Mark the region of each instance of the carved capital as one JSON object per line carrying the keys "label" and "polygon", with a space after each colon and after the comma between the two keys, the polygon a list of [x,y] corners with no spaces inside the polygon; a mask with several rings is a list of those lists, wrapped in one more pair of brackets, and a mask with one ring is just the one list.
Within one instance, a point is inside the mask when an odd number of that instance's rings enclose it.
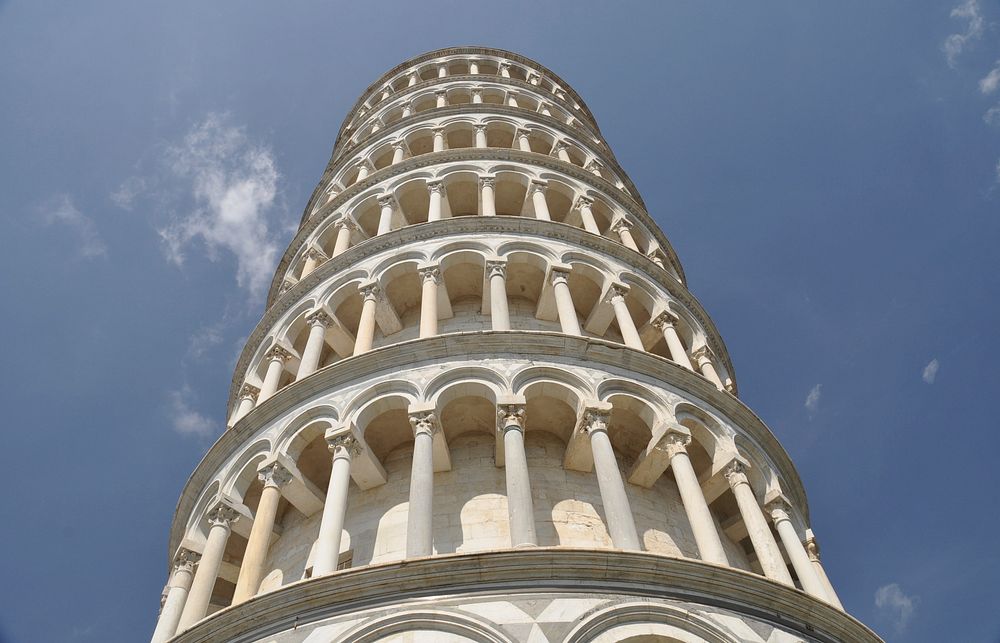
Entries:
{"label": "carved capital", "polygon": [[524,430],[524,425],[526,409],[525,405],[521,404],[497,404],[497,427],[499,432],[503,433],[508,430]]}
{"label": "carved capital", "polygon": [[264,485],[265,488],[270,486],[280,488],[289,483],[292,479],[292,474],[283,466],[277,462],[273,462],[258,470],[258,477]]}
{"label": "carved capital", "polygon": [[664,453],[671,459],[676,455],[680,453],[686,453],[686,447],[691,443],[691,436],[686,434],[670,431],[656,444],[656,449]]}
{"label": "carved capital", "polygon": [[304,321],[310,326],[321,326],[325,328],[329,327],[333,322],[332,318],[323,310],[319,310],[306,316]]}
{"label": "carved capital", "polygon": [[565,267],[552,267],[551,271],[550,280],[553,285],[560,283],[568,283],[568,281],[570,270]]}
{"label": "carved capital", "polygon": [[357,223],[348,215],[343,216],[334,223],[335,228],[339,229],[346,228],[352,231],[355,231],[360,229]]}
{"label": "carved capital", "polygon": [[370,300],[375,301],[381,296],[381,287],[376,283],[372,282],[370,283],[359,285],[359,291],[363,299],[367,301]]}
{"label": "carved capital", "polygon": [[734,488],[740,484],[749,484],[749,482],[746,474],[747,466],[736,459],[726,466],[723,473],[729,483],[730,487]]}
{"label": "carved capital", "polygon": [[484,124],[474,124],[474,129],[476,133],[486,133],[488,125]]}
{"label": "carved capital", "polygon": [[440,283],[441,274],[439,266],[434,265],[432,266],[427,266],[418,268],[418,273],[421,279],[422,283],[426,283],[427,281],[431,281],[436,284]]}
{"label": "carved capital", "polygon": [[628,230],[634,225],[628,220],[624,217],[618,217],[612,222],[611,229],[613,231],[620,234],[623,229]]}
{"label": "carved capital", "polygon": [[239,512],[226,501],[219,501],[217,504],[210,508],[206,515],[207,520],[211,526],[223,526],[228,528],[241,517]]}
{"label": "carved capital", "polygon": [[602,431],[607,432],[610,420],[610,411],[589,409],[584,412],[584,420],[582,424],[582,428],[584,432],[590,435],[596,431]]}
{"label": "carved capital", "polygon": [[287,350],[278,344],[270,348],[265,354],[265,359],[272,361],[277,361],[284,362],[292,358],[294,356]]}
{"label": "carved capital", "polygon": [[495,188],[495,176],[489,175],[487,176],[480,176],[479,178],[480,186],[483,187]]}
{"label": "carved capital", "polygon": [[[569,145],[564,141],[558,141],[553,148],[555,152],[564,151],[568,149]],[[543,103],[543,107],[547,105],[546,103]]]}
{"label": "carved capital", "polygon": [[813,562],[820,562],[820,549],[815,536],[809,536],[804,543],[809,559]]}
{"label": "carved capital", "polygon": [[339,456],[355,457],[361,453],[361,444],[354,436],[348,433],[343,433],[327,439],[329,451],[333,454],[335,458]]}
{"label": "carved capital", "polygon": [[328,257],[321,251],[314,247],[309,247],[303,254],[303,258],[308,260],[310,259],[318,261],[320,260],[324,260]]}
{"label": "carved capital", "polygon": [[240,399],[249,399],[256,402],[258,396],[260,392],[260,389],[248,383],[244,383],[240,390],[240,394],[239,395]]}
{"label": "carved capital", "polygon": [[378,197],[378,202],[381,208],[394,207],[394,197],[391,195],[383,195]]}
{"label": "carved capital", "polygon": [[604,164],[600,161],[596,159],[592,159],[587,165],[585,169],[592,171],[599,170],[604,168]]}
{"label": "carved capital", "polygon": [[180,548],[177,552],[173,560],[173,568],[174,572],[181,571],[191,572],[200,559],[201,554],[185,548]]}
{"label": "carved capital", "polygon": [[401,150],[399,149],[406,150],[406,142],[403,140],[396,140],[391,143],[392,148],[395,150]]}
{"label": "carved capital", "polygon": [[695,361],[698,367],[700,368],[706,363],[711,364],[714,360],[714,355],[711,350],[707,345],[703,345],[691,354],[691,356]]}
{"label": "carved capital", "polygon": [[518,128],[516,132],[516,137],[520,138],[524,137],[525,138],[530,136],[532,132],[529,128]]}
{"label": "carved capital", "polygon": [[446,96],[447,92],[447,90],[443,89],[439,89],[434,92],[436,96],[441,97]]}
{"label": "carved capital", "polygon": [[790,520],[790,515],[791,507],[789,502],[783,497],[779,496],[766,504],[765,509],[770,515],[773,521],[776,523],[783,520]]}
{"label": "carved capital", "polygon": [[616,298],[621,298],[623,299],[629,294],[630,288],[627,284],[615,283],[611,285],[608,294],[608,298],[613,301]]}
{"label": "carved capital", "polygon": [[594,203],[594,199],[590,197],[584,196],[580,196],[577,200],[574,207],[578,209],[591,208]]}
{"label": "carved capital", "polygon": [[663,311],[650,320],[650,324],[662,333],[667,327],[675,327],[678,317],[669,311]]}
{"label": "carved capital", "polygon": [[495,276],[506,277],[506,272],[507,264],[505,260],[487,260],[485,266],[488,280]]}
{"label": "carved capital", "polygon": [[538,192],[545,194],[548,186],[548,182],[539,180],[532,180],[528,191],[531,194]]}
{"label": "carved capital", "polygon": [[430,181],[426,184],[429,192],[433,193],[444,194],[444,186],[442,181],[437,180],[435,181]]}
{"label": "carved capital", "polygon": [[415,436],[422,434],[432,435],[440,430],[436,415],[432,412],[418,412],[409,414],[409,421],[412,427]]}

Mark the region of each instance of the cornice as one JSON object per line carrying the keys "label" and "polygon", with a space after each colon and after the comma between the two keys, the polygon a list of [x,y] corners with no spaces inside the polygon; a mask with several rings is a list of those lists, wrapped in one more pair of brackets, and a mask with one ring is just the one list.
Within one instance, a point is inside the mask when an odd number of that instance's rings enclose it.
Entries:
{"label": "cornice", "polygon": [[558,239],[579,247],[593,249],[612,257],[646,274],[684,305],[704,327],[710,348],[723,361],[736,387],[736,371],[721,335],[710,316],[690,290],[647,257],[609,239],[563,223],[518,217],[498,217],[464,217],[407,226],[372,238],[323,263],[307,276],[279,295],[281,279],[287,261],[284,257],[272,286],[264,314],[248,338],[235,368],[227,406],[231,406],[242,383],[242,377],[257,346],[279,317],[299,302],[306,292],[337,273],[349,270],[359,262],[382,251],[399,248],[425,240],[457,235],[491,233],[534,235],[547,239]]}
{"label": "cornice", "polygon": [[[474,358],[516,353],[518,358],[543,358],[555,362],[592,363],[612,370],[641,375],[680,390],[716,409],[744,431],[767,455],[789,488],[783,488],[808,525],[809,508],[802,482],[790,458],[766,424],[747,406],[736,397],[718,389],[705,378],[662,357],[609,341],[541,331],[483,331],[449,334],[400,342],[341,360],[281,389],[223,433],[206,454],[187,481],[176,508],[170,542],[171,552],[179,545],[187,519],[199,495],[210,482],[215,472],[261,430],[292,407],[331,390],[337,390],[358,381],[426,364],[444,364],[456,358]],[[413,350],[418,341],[420,350]]]}
{"label": "cornice", "polygon": [[476,46],[461,46],[441,49],[424,53],[411,58],[397,65],[384,73],[364,90],[349,111],[338,132],[337,140],[339,140],[352,115],[356,113],[371,94],[384,86],[388,78],[395,76],[412,67],[432,59],[447,56],[466,54],[502,58],[528,66],[533,66],[539,71],[544,73],[559,84],[561,88],[579,104],[581,110],[593,123],[595,128],[598,127],[595,118],[586,103],[564,79],[547,67],[523,55],[501,49]]}
{"label": "cornice", "polygon": [[251,643],[334,617],[426,598],[449,599],[472,595],[530,593],[617,594],[654,599],[669,599],[733,611],[793,632],[806,640],[824,643],[881,643],[881,639],[857,619],[797,589],[770,580],[753,573],[694,560],[640,552],[543,547],[528,549],[441,555],[349,569],[313,579],[299,581],[219,611],[172,639],[173,643]]}
{"label": "cornice", "polygon": [[[345,160],[350,158],[355,151],[378,140],[390,137],[393,133],[419,122],[442,117],[469,114],[492,114],[508,116],[525,120],[533,120],[557,130],[568,136],[584,141],[590,146],[596,147],[600,156],[609,161],[610,169],[615,170],[636,201],[644,210],[646,206],[638,190],[618,161],[610,147],[602,138],[599,143],[589,141],[571,126],[553,117],[519,108],[493,104],[466,104],[445,107],[413,114],[386,127],[368,135],[357,143],[334,154],[309,198],[300,225],[309,218],[317,198],[324,193],[326,185],[343,167]],[[506,149],[504,148],[485,148],[489,149]]]}
{"label": "cornice", "polygon": [[273,300],[288,266],[290,259],[313,231],[347,201],[361,193],[391,178],[411,171],[459,161],[497,161],[518,162],[563,173],[605,194],[618,205],[641,221],[655,238],[682,280],[686,282],[683,267],[666,236],[640,202],[611,183],[573,164],[542,154],[511,149],[491,148],[460,148],[460,149],[426,153],[380,169],[372,173],[362,181],[353,184],[300,223],[299,228],[282,257],[274,276],[268,295],[268,305]]}

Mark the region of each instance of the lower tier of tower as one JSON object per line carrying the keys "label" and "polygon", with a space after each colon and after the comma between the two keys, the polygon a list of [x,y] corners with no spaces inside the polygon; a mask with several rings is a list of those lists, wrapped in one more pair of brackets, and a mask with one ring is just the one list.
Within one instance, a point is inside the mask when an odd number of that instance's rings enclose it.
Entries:
{"label": "lower tier of tower", "polygon": [[219,612],[173,639],[175,643],[257,643],[410,642],[414,643],[613,642],[655,643],[660,642],[710,643],[877,642],[879,638],[851,616],[809,596],[755,575],[694,561],[631,552],[552,548],[538,548],[437,556],[340,571],[323,578],[300,581]]}

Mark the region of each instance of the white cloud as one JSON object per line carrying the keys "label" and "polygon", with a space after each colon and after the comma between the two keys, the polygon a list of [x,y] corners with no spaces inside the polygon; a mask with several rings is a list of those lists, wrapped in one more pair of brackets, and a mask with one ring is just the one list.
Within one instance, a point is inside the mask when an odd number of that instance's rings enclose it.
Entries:
{"label": "white cloud", "polygon": [[225,320],[221,320],[213,324],[201,327],[190,337],[188,345],[187,356],[193,359],[200,359],[211,349],[223,341],[223,332],[226,326]]}
{"label": "white cloud", "polygon": [[261,297],[265,292],[276,264],[279,247],[273,233],[276,227],[269,221],[278,191],[279,172],[269,148],[251,142],[243,128],[229,124],[227,115],[210,114],[203,122],[193,127],[180,145],[170,147],[167,153],[168,170],[177,178],[185,181],[195,204],[194,210],[158,230],[170,260],[181,266],[194,241],[200,240],[210,259],[217,260],[219,249],[231,252],[237,261],[237,283],[255,297]]}
{"label": "white cloud", "polygon": [[935,357],[925,366],[922,372],[922,378],[925,383],[932,384],[934,383],[940,366],[939,362]]}
{"label": "white cloud", "polygon": [[905,594],[897,583],[892,583],[881,587],[875,592],[875,605],[880,610],[891,620],[897,632],[903,631],[914,615],[916,604],[915,598]]}
{"label": "white cloud", "polygon": [[107,247],[100,235],[93,220],[80,211],[75,205],[71,197],[66,194],[61,194],[52,197],[39,206],[38,209],[44,222],[48,225],[58,225],[73,232],[78,238],[79,243],[77,250],[83,258],[91,258],[107,256]]}
{"label": "white cloud", "polygon": [[811,413],[815,413],[817,411],[821,396],[821,384],[816,384],[810,391],[808,394],[804,404],[805,408]]}
{"label": "white cloud", "polygon": [[999,104],[988,109],[984,114],[983,119],[987,124],[995,126],[1000,126],[1000,104]]}
{"label": "white cloud", "polygon": [[189,400],[193,393],[190,387],[185,384],[180,390],[168,392],[168,409],[173,428],[177,432],[183,435],[207,436],[212,434],[216,428],[214,422],[194,409]]}
{"label": "white cloud", "polygon": [[111,200],[120,208],[126,210],[131,210],[136,200],[145,190],[147,186],[145,178],[139,177],[130,177],[121,184],[117,190],[110,195]]}
{"label": "white cloud", "polygon": [[987,95],[994,93],[1000,86],[1000,61],[997,61],[993,69],[984,77],[979,82],[979,88],[982,94]]}
{"label": "white cloud", "polygon": [[950,11],[950,16],[955,19],[962,19],[968,22],[966,29],[963,33],[952,34],[947,37],[942,45],[942,49],[945,54],[949,66],[954,67],[957,62],[957,58],[971,41],[979,39],[984,32],[985,22],[981,14],[978,0],[967,0]]}

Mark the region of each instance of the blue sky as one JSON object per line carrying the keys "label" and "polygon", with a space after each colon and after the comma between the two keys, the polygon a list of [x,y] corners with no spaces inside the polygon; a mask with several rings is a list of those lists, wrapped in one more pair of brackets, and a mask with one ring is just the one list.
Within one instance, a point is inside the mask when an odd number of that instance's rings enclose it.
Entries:
{"label": "blue sky", "polygon": [[0,504],[5,583],[0,586],[0,641],[134,642],[149,638],[166,572],[166,540],[175,502],[187,477],[223,426],[225,400],[237,351],[262,312],[261,291],[327,161],[340,123],[360,92],[381,73],[414,54],[450,45],[477,44],[513,49],[550,67],[580,92],[684,264],[691,288],[715,319],[734,359],[743,399],[769,423],[796,463],[806,486],[826,568],[848,609],[891,641],[1000,641],[996,408],[1000,277],[996,248],[1000,235],[1000,7],[985,0],[800,2],[498,3],[412,3],[64,2],[0,0],[0,273],[7,364],[0,392],[8,479]]}

